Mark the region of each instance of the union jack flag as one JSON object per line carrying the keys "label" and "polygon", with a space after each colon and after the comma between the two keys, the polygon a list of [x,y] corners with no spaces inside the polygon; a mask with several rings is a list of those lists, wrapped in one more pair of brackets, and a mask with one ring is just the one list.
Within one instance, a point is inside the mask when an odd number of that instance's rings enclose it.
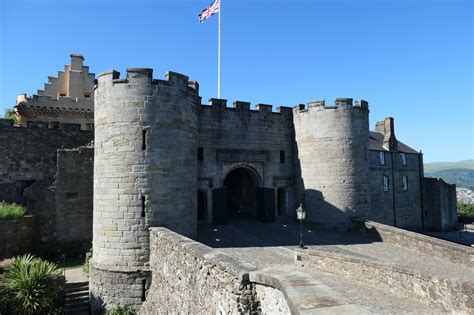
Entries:
{"label": "union jack flag", "polygon": [[200,23],[203,23],[206,19],[219,12],[220,4],[220,0],[214,0],[214,1],[210,6],[203,10],[198,14]]}

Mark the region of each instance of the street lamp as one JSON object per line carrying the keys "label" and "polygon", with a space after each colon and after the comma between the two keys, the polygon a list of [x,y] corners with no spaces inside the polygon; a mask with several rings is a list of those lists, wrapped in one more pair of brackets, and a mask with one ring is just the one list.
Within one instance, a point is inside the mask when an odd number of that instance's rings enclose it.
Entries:
{"label": "street lamp", "polygon": [[300,242],[299,246],[301,249],[305,249],[306,248],[303,241],[303,237],[302,222],[305,219],[306,213],[303,209],[302,205],[301,203],[297,209],[296,208],[297,218],[300,222]]}

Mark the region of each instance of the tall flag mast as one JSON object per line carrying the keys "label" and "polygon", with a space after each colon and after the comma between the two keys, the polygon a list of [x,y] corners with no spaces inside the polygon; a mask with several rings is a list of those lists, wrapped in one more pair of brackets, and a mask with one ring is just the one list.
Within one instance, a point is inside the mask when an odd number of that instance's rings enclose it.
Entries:
{"label": "tall flag mast", "polygon": [[214,0],[214,1],[210,6],[203,10],[198,14],[200,22],[201,23],[202,23],[208,18],[217,13],[218,13],[218,98],[220,98],[221,78],[221,65],[220,61],[221,57],[220,51],[221,35],[220,37],[221,31],[221,11],[220,0]]}

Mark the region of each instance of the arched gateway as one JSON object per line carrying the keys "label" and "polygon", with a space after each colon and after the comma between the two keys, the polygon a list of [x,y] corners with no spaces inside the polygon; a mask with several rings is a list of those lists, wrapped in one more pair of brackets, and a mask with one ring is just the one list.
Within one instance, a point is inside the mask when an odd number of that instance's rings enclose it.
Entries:
{"label": "arched gateway", "polygon": [[222,187],[213,190],[213,224],[226,224],[233,217],[241,217],[254,218],[264,222],[274,222],[275,218],[275,197],[273,188],[263,188],[261,179],[258,173],[252,169],[247,167],[242,166],[233,169],[225,176]]}

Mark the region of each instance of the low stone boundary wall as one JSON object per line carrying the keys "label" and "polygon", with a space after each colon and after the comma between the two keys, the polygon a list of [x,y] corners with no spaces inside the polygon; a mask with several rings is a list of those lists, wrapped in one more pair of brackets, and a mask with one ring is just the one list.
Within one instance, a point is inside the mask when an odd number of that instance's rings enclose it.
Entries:
{"label": "low stone boundary wall", "polygon": [[371,221],[353,221],[354,227],[359,230],[365,231],[369,233],[377,233],[380,238],[384,241],[405,248],[429,254],[454,263],[466,265],[470,267],[474,266],[474,248],[457,244],[425,235],[405,230],[382,224]]}
{"label": "low stone boundary wall", "polygon": [[17,218],[0,220],[0,259],[26,253],[35,253],[36,242],[39,238],[39,231],[37,227],[37,219],[33,216],[25,216]]}
{"label": "low stone boundary wall", "polygon": [[407,269],[401,266],[377,262],[367,259],[327,251],[307,250],[298,250],[300,254],[303,264],[321,271],[345,276],[354,279],[368,282],[378,285],[383,285],[392,291],[402,294],[409,297],[415,296],[422,301],[428,304],[439,305],[450,311],[465,313],[471,313],[474,309],[474,283],[458,279],[443,279],[436,275],[429,275],[421,273],[414,268]]}
{"label": "low stone boundary wall", "polygon": [[262,312],[260,299],[271,300],[271,291],[276,289],[249,282],[249,273],[257,269],[253,266],[242,262],[223,253],[164,228],[150,228],[150,267],[152,271],[152,283],[145,302],[140,310],[139,314],[234,314],[238,313],[257,314]]}

